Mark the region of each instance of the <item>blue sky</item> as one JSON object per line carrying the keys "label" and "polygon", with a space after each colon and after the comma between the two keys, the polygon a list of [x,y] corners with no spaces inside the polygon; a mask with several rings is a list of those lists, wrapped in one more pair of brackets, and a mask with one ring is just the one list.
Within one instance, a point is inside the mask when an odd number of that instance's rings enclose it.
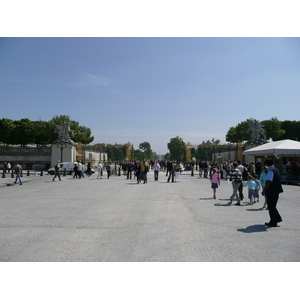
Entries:
{"label": "blue sky", "polygon": [[192,37],[164,38],[141,37],[49,38],[0,38],[0,89],[1,117],[17,120],[24,118],[47,121],[56,115],[68,115],[80,124],[91,128],[95,143],[133,143],[135,148],[145,141],[150,143],[153,150],[160,154],[167,153],[167,144],[172,137],[180,136],[184,141],[196,144],[214,138],[225,142],[225,136],[229,128],[249,118],[255,118],[261,121],[276,117],[280,120],[299,120],[300,70],[300,38],[218,38]]}

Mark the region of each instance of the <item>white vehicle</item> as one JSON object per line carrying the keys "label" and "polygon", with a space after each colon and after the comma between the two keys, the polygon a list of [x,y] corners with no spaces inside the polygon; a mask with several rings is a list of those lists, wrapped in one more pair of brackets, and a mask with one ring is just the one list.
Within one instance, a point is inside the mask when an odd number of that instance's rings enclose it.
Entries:
{"label": "white vehicle", "polygon": [[[74,172],[74,167],[75,163],[71,162],[62,162],[64,163],[60,163],[60,173],[63,173],[66,169],[66,173],[70,175]],[[55,173],[55,167],[48,169],[48,173],[51,175],[54,175]],[[91,170],[92,174],[95,173],[94,169],[92,168]],[[87,170],[87,167],[85,166],[84,172],[88,171]]]}
{"label": "white vehicle", "polygon": [[[60,163],[60,173],[63,173],[65,170],[66,168],[66,173],[70,175],[71,175],[74,170],[74,163],[72,162],[63,162],[65,163]],[[50,175],[54,175],[55,173],[55,168],[53,167],[49,169],[48,168],[48,172]]]}

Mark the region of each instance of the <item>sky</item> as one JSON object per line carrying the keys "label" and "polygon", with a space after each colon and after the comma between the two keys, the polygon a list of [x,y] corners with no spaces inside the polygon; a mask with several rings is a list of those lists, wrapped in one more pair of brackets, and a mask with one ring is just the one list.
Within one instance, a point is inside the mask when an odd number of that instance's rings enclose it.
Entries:
{"label": "sky", "polygon": [[149,142],[153,151],[159,154],[168,152],[167,145],[171,138],[179,136],[187,143],[198,144],[213,138],[225,143],[228,129],[249,118],[254,118],[260,121],[276,117],[280,120],[299,120],[300,70],[300,38],[271,38],[182,37],[32,37],[5,37],[0,39],[0,95],[1,111],[0,118],[40,120],[47,121],[58,115],[67,115],[84,126],[90,127],[95,140],[91,143],[132,143],[136,150],[141,142]]}

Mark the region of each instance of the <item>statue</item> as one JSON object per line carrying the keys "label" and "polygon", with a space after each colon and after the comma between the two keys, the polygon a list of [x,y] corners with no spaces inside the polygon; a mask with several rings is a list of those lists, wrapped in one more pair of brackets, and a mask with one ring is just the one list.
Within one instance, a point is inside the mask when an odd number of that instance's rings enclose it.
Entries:
{"label": "statue", "polygon": [[65,123],[61,125],[57,125],[55,131],[58,135],[58,140],[55,141],[55,143],[68,143],[75,144],[73,140],[72,141],[69,135],[69,134],[73,134],[73,133],[70,128],[70,123],[63,122]]}
{"label": "statue", "polygon": [[263,127],[265,126],[258,121],[254,119],[250,119],[248,122],[248,123],[250,127],[249,131],[251,131],[251,137],[248,141],[248,143],[255,144],[263,143],[266,142],[266,133],[264,128]]}

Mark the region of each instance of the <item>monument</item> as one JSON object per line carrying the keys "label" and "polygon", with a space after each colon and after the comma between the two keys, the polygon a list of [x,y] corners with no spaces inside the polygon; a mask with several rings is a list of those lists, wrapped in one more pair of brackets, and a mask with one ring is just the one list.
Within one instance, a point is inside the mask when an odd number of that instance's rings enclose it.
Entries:
{"label": "monument", "polygon": [[250,119],[248,122],[248,123],[250,127],[249,131],[251,132],[251,138],[246,142],[249,144],[262,144],[266,142],[267,141],[266,136],[266,132],[263,124],[255,119]]}
{"label": "monument", "polygon": [[[76,160],[76,143],[71,139],[69,134],[73,134],[70,127],[70,123],[64,122],[63,124],[59,125],[57,125],[55,131],[58,135],[58,139],[53,142],[52,149],[51,165],[53,166],[58,160],[61,162],[72,162]],[[58,149],[60,149],[60,154],[58,150]]]}

